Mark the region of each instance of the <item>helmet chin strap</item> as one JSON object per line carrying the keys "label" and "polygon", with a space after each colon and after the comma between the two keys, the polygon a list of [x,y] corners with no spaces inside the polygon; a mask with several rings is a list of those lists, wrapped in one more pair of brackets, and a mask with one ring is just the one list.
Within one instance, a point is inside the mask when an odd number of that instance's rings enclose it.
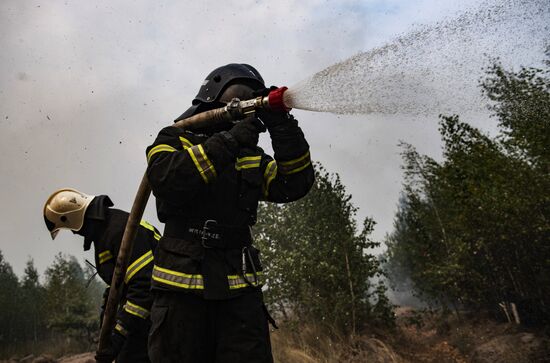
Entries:
{"label": "helmet chin strap", "polygon": [[93,242],[93,240],[91,238],[85,237],[83,247],[84,251],[86,251],[90,250],[91,246],[91,245]]}

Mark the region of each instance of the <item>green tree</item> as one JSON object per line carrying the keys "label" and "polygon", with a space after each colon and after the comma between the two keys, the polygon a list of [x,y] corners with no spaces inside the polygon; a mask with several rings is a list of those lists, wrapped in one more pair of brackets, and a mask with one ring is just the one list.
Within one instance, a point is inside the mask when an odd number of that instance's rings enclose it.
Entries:
{"label": "green tree", "polygon": [[495,102],[492,106],[499,118],[501,134],[493,140],[457,117],[441,117],[440,130],[444,145],[443,161],[438,163],[428,157],[419,155],[411,145],[403,144],[403,153],[405,177],[403,199],[396,216],[394,232],[387,238],[389,269],[394,278],[409,276],[417,291],[428,299],[447,305],[464,306],[472,308],[494,309],[500,301],[511,301],[521,304],[524,314],[534,316],[540,323],[550,318],[549,304],[550,248],[548,244],[550,229],[548,218],[550,214],[550,179],[548,171],[548,156],[550,128],[550,82],[546,76],[547,71],[536,69],[523,69],[517,73],[507,72],[497,65],[490,69],[483,86],[490,99]]}
{"label": "green tree", "polygon": [[369,238],[375,223],[368,217],[359,232],[355,221],[356,209],[351,202],[351,196],[347,194],[337,175],[328,173],[317,164],[316,182],[308,195],[296,202],[282,205],[262,204],[259,213],[259,220],[255,230],[257,242],[262,251],[266,265],[267,299],[271,308],[285,316],[322,322],[341,331],[354,333],[372,319],[391,319],[391,310],[385,297],[384,285],[375,286],[371,281],[374,277],[380,277],[379,262],[368,250],[380,245]]}
{"label": "green tree", "polygon": [[48,315],[47,322],[49,327],[55,330],[60,331],[69,336],[78,337],[88,337],[90,334],[90,330],[94,328],[97,317],[95,313],[96,309],[92,304],[89,292],[86,290],[87,281],[83,270],[74,257],[68,257],[58,254],[53,263],[45,272],[46,278],[46,304]]}
{"label": "green tree", "polygon": [[18,334],[18,319],[19,315],[18,300],[18,293],[19,283],[17,277],[14,273],[10,264],[5,260],[3,255],[0,251],[0,326],[0,345],[7,346],[15,342]]}
{"label": "green tree", "polygon": [[494,102],[491,106],[498,118],[504,143],[512,152],[528,161],[546,173],[550,172],[550,91],[550,47],[547,52],[549,57],[546,63],[547,69],[533,68],[522,68],[517,72],[505,70],[499,63],[495,63],[488,71],[488,76],[482,83],[483,92]]}
{"label": "green tree", "polygon": [[39,280],[39,275],[34,265],[34,261],[30,258],[27,262],[21,285],[21,307],[24,312],[22,323],[24,331],[24,335],[23,339],[26,341],[32,341],[34,345],[44,334],[46,322],[45,321],[45,311],[43,302],[45,297],[45,291]]}
{"label": "green tree", "polygon": [[24,312],[21,323],[23,332],[22,340],[27,341],[31,341],[34,346],[43,335],[45,328],[45,312],[43,303],[45,296],[44,288],[40,284],[38,272],[34,266],[34,261],[30,258],[27,263],[23,277],[21,281],[20,294],[20,307]]}

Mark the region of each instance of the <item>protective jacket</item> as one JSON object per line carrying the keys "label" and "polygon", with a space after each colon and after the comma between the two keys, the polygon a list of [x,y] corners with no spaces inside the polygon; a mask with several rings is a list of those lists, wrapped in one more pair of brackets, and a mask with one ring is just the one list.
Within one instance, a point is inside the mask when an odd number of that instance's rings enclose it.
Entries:
{"label": "protective jacket", "polygon": [[[117,315],[114,335],[119,334],[127,339],[117,359],[120,362],[127,362],[148,361],[146,348],[148,331],[150,327],[149,315],[153,299],[150,289],[150,285],[153,263],[153,255],[157,242],[161,237],[157,229],[145,221],[140,222],[124,282],[123,295]],[[79,233],[85,236],[85,249],[89,249],[91,243],[94,244],[95,263],[99,277],[108,285],[111,283],[120,245],[129,214],[122,210],[111,208],[106,208],[105,204],[112,205],[107,196],[99,196],[93,201],[86,215],[86,222],[83,228]],[[109,291],[108,286],[104,294],[104,308]],[[107,198],[107,202],[103,202],[101,198]]]}
{"label": "protective jacket", "polygon": [[262,269],[257,250],[252,245],[251,226],[255,225],[257,207],[260,200],[275,202],[289,202],[299,199],[307,193],[313,184],[314,174],[307,142],[295,119],[287,113],[285,122],[269,130],[275,155],[273,159],[260,148],[240,148],[233,139],[223,132],[210,136],[186,131],[170,126],[161,130],[155,141],[146,151],[148,164],[147,175],[153,192],[157,199],[158,218],[167,225],[157,248],[152,276],[153,289],[196,293],[207,299],[227,299],[255,289],[261,285],[261,273]]}

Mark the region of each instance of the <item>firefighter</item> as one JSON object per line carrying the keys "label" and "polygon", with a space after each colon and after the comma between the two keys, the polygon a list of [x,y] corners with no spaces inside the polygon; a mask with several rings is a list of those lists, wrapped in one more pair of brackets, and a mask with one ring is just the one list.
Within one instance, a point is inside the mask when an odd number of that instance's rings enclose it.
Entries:
{"label": "firefighter", "polygon": [[[258,251],[253,245],[251,228],[256,222],[258,202],[262,200],[282,203],[294,201],[306,195],[315,180],[307,142],[294,117],[287,113],[272,114],[264,112],[237,122],[189,131],[170,126],[161,130],[154,143],[147,148],[147,176],[157,202],[157,210],[160,221],[165,223],[165,230],[156,250],[152,278],[152,288],[156,297],[151,312],[152,327],[149,339],[149,354],[153,362],[204,363],[269,363],[273,361],[268,328],[269,315],[263,302],[262,291],[262,268]],[[175,120],[181,120],[204,111],[223,106],[233,98],[248,99],[269,94],[260,74],[252,66],[244,64],[229,64],[216,69],[208,75],[189,109]],[[274,152],[274,159],[257,146],[259,135],[268,129]]]}
{"label": "firefighter", "polygon": [[[74,189],[59,189],[49,197],[44,207],[44,220],[53,240],[61,229],[68,229],[79,235],[84,237],[84,251],[89,250],[94,245],[95,266],[100,277],[107,285],[111,283],[117,257],[128,216],[127,212],[112,208],[113,204],[107,195],[93,196],[82,193]],[[153,265],[153,252],[161,236],[157,229],[143,220],[138,231],[125,277],[123,295],[117,317],[115,328],[111,336],[111,344],[108,352],[96,355],[97,362],[111,362],[115,360],[120,363],[141,363],[150,362],[147,352],[147,341],[150,325],[150,310],[153,299],[150,289],[151,274]],[[108,286],[104,294],[101,319],[109,291]]]}

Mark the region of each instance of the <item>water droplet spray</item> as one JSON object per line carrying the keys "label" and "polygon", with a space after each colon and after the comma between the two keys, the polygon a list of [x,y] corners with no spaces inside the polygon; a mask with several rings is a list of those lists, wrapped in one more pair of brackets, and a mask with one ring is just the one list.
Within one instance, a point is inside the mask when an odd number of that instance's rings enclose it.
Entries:
{"label": "water droplet spray", "polygon": [[427,114],[475,112],[485,109],[486,101],[482,99],[478,84],[484,69],[497,59],[506,67],[521,65],[533,65],[543,60],[545,50],[550,44],[550,0],[489,0],[461,13],[432,25],[418,26],[408,33],[398,37],[385,45],[356,55],[319,72],[290,88],[284,94],[284,102],[288,107],[306,110],[348,114],[359,113],[364,114],[375,113],[423,115]]}

